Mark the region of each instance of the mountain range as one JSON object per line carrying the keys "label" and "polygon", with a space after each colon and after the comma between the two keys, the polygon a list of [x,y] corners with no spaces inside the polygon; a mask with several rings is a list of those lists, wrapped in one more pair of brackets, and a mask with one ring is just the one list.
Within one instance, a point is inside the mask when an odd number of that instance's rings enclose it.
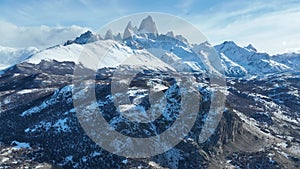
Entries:
{"label": "mountain range", "polygon": [[[2,59],[2,69],[29,59],[28,61],[31,62],[37,63],[43,60],[71,61],[75,62],[79,60],[79,54],[82,50],[87,51],[89,47],[101,50],[101,48],[105,48],[109,46],[121,46],[128,51],[140,48],[148,49],[153,48],[159,48],[163,50],[157,57],[168,64],[171,64],[174,68],[179,70],[186,69],[193,71],[198,71],[206,69],[199,63],[203,62],[194,56],[196,51],[192,52],[184,49],[190,49],[194,50],[197,48],[202,51],[208,50],[212,50],[213,46],[207,42],[204,42],[200,44],[190,44],[182,35],[176,35],[171,31],[165,34],[158,34],[156,25],[151,16],[149,16],[143,20],[138,28],[132,25],[130,20],[123,33],[113,34],[109,29],[103,38],[98,34],[94,34],[89,30],[73,40],[69,40],[62,45],[59,45],[39,51],[35,48],[21,49],[16,49],[1,47],[1,57],[10,58],[8,59]],[[238,77],[269,74],[270,73],[287,72],[295,70],[299,70],[300,54],[294,53],[289,53],[271,56],[266,53],[260,53],[250,44],[245,47],[240,47],[232,41],[225,41],[224,43],[214,46],[215,49],[218,54],[225,72],[226,76],[233,77]],[[168,44],[164,43],[168,40]],[[85,66],[89,67],[92,65],[87,65]],[[102,65],[105,66],[112,66],[110,65]],[[120,49],[117,47],[116,51]],[[181,44],[176,46],[177,43]],[[154,55],[157,53],[151,53]]]}
{"label": "mountain range", "polygon": [[[104,36],[88,31],[72,40],[68,40],[63,44],[40,50],[33,48],[16,50],[9,48],[1,48],[3,58],[9,58],[0,73],[0,168],[116,168],[249,168],[267,169],[272,168],[299,168],[300,164],[300,93],[300,54],[292,53],[273,55],[258,52],[251,44],[242,48],[230,40],[215,46],[205,41],[198,44],[191,44],[186,38],[171,31],[164,34],[159,33],[155,21],[149,16],[142,20],[138,28],[129,21],[124,31],[115,34],[109,29]],[[87,121],[86,125],[92,125],[97,107],[110,126],[123,135],[140,138],[150,137],[168,130],[175,122],[179,114],[183,98],[182,93],[188,92],[193,87],[192,93],[199,94],[199,110],[194,124],[191,129],[177,145],[165,152],[151,157],[141,158],[128,158],[114,154],[96,144],[84,130],[79,120],[82,115]],[[210,84],[214,78],[213,73],[222,76],[226,80],[225,107],[221,112],[220,120],[215,129],[207,140],[199,141],[199,136],[213,120],[210,115],[211,104],[217,92]],[[144,113],[152,107],[161,110],[161,116],[151,122],[141,123],[129,121],[130,114],[121,115],[121,111],[125,112],[136,111]],[[173,74],[190,72],[194,82],[190,86],[180,88]],[[166,96],[156,102],[151,102],[149,88]],[[130,70],[139,71],[131,80],[124,78]],[[114,99],[126,98],[123,107],[114,104]],[[88,99],[78,107],[74,107],[74,102],[78,99]],[[90,101],[87,92],[94,92],[96,99]],[[128,92],[124,93],[118,91],[123,86],[128,87]],[[77,113],[78,108],[82,108],[83,114]],[[162,108],[162,102],[167,105]],[[90,78],[90,74],[96,75]]]}

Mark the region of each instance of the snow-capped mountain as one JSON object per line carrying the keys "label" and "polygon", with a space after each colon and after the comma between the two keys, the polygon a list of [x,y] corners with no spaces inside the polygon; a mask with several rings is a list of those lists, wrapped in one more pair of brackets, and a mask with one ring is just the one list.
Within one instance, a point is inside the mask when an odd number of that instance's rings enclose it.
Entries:
{"label": "snow-capped mountain", "polygon": [[251,45],[246,46],[248,47],[241,47],[237,46],[234,42],[230,41],[225,41],[224,43],[215,46],[215,49],[221,54],[229,59],[234,62],[238,65],[242,66],[247,72],[248,74],[253,75],[261,75],[271,73],[275,73],[287,71],[290,71],[291,69],[290,67],[282,63],[278,62],[274,60],[266,53],[260,53]]}
{"label": "snow-capped mountain", "polygon": [[38,49],[34,47],[24,48],[26,49],[16,48],[12,48],[0,46],[0,70],[3,69],[5,69],[13,65],[21,62],[27,59],[32,55],[38,52]]}
{"label": "snow-capped mountain", "polygon": [[[108,30],[102,39],[100,34],[94,34],[90,30],[73,40],[68,40],[63,46],[59,45],[42,51],[34,55],[33,58],[27,61],[37,63],[43,59],[62,61],[69,61],[80,62],[84,60],[79,61],[80,56],[87,55],[84,57],[94,61],[97,56],[96,51],[101,53],[111,47],[112,52],[107,54],[118,53],[118,56],[110,57],[107,61],[103,60],[104,64],[98,63],[104,67],[118,66],[112,63],[120,62],[123,58],[121,56],[141,52],[146,55],[151,55],[171,66],[174,70],[181,71],[206,71],[209,66],[206,61],[211,59],[213,54],[217,52],[225,75],[232,77],[241,77],[257,75],[262,76],[265,74],[292,71],[299,68],[299,55],[295,54],[287,54],[271,56],[266,53],[260,53],[250,44],[246,47],[241,47],[230,41],[226,41],[219,45],[213,46],[206,42],[199,44],[190,44],[185,38],[180,35],[176,35],[171,31],[165,34],[159,34],[156,25],[151,15],[141,21],[140,27],[134,26],[130,20],[122,33],[113,34],[112,30]],[[96,64],[91,61],[84,66],[91,68],[97,67],[90,64]],[[157,64],[162,66],[162,63]]]}
{"label": "snow-capped mountain", "polygon": [[[83,64],[85,67],[93,69],[104,67],[114,67],[118,66],[117,63],[128,64],[130,63],[137,64],[133,62],[144,59],[146,63],[152,65],[154,67],[166,68],[179,71],[201,71],[206,69],[201,60],[191,48],[185,39],[183,42],[177,39],[182,36],[170,37],[162,34],[158,35],[156,25],[151,16],[149,16],[143,20],[139,28],[132,26],[130,21],[124,31],[123,35],[124,39],[118,40],[121,36],[121,34],[114,35],[111,30],[107,31],[103,40],[100,35],[94,34],[89,31],[76,38],[73,40],[68,40],[65,44],[52,47],[41,51],[32,56],[27,62],[37,64],[43,60],[70,61]],[[104,55],[101,63],[96,62],[99,55]],[[123,62],[130,57],[130,62]],[[165,56],[174,56],[167,58],[162,58]],[[146,62],[146,58],[152,61]],[[158,53],[157,49],[161,49]]]}
{"label": "snow-capped mountain", "polygon": [[271,56],[271,59],[280,63],[282,63],[296,70],[300,70],[300,53],[284,53],[286,54],[282,54]]}
{"label": "snow-capped mountain", "polygon": [[226,74],[227,75],[233,77],[241,77],[247,75],[248,71],[245,68],[229,59],[227,56],[222,53],[220,53],[220,57],[222,64],[223,67]]}
{"label": "snow-capped mountain", "polygon": [[[120,63],[128,65],[142,66],[145,62],[150,63],[147,65],[149,69],[168,69],[173,70],[173,68],[150,53],[146,50],[134,50],[127,46],[113,40],[105,40],[101,41],[97,41],[93,43],[89,43],[81,45],[75,43],[65,46],[60,45],[55,47],[38,52],[25,62],[37,64],[43,60],[47,60],[49,61],[53,60],[60,61],[68,61],[73,62],[77,64],[81,63],[84,67],[95,70],[106,67],[116,67],[120,65]],[[103,54],[103,58],[99,58],[99,54],[101,57]],[[151,60],[151,62],[148,61]]]}
{"label": "snow-capped mountain", "polygon": [[[240,47],[231,41],[226,41],[219,45],[213,46],[206,42],[199,44],[189,44],[188,40],[180,35],[176,35],[171,31],[164,34],[159,34],[156,24],[151,16],[149,16],[142,20],[139,27],[135,26],[129,21],[123,32],[114,34],[111,30],[107,30],[106,34],[102,37],[98,34],[94,34],[89,30],[73,40],[69,40],[62,45],[55,46],[38,52],[36,48],[31,48],[22,50],[8,49],[1,48],[1,56],[10,59],[3,59],[2,64],[4,68],[11,65],[18,63],[31,57],[28,62],[37,64],[43,60],[70,61],[77,63],[86,61],[86,67],[95,69],[97,67],[93,61],[98,57],[96,51],[101,53],[111,48],[109,54],[118,54],[111,57],[106,57],[107,61],[103,60],[104,63],[97,63],[104,67],[116,66],[117,62],[122,63],[122,55],[127,56],[132,55],[139,55],[146,58],[149,56],[156,58],[156,62],[161,62],[157,65],[169,64],[169,67],[177,71],[207,71],[207,68],[210,69],[208,64],[204,62],[212,58],[208,55],[215,55],[214,48],[215,48],[226,76],[233,77],[241,77],[274,73],[292,71],[299,68],[299,54],[286,54],[271,56],[266,53],[260,53],[250,44],[246,47]],[[86,59],[80,59],[84,54]]]}
{"label": "snow-capped mountain", "polygon": [[[89,31],[76,38],[65,43],[36,52],[29,58],[0,73],[0,168],[38,168],[42,165],[67,168],[189,168],[259,168],[263,169],[274,168],[299,168],[300,164],[299,147],[300,143],[299,126],[300,117],[299,54],[287,54],[271,56],[265,53],[260,53],[251,45],[240,47],[233,42],[225,42],[214,47],[207,42],[192,45],[181,35],[176,35],[171,31],[165,34],[160,34],[152,17],[150,16],[141,21],[141,26],[135,26],[129,21],[123,33],[114,33],[109,30],[102,36]],[[81,105],[85,119],[92,120],[97,109],[111,127],[122,134],[139,138],[150,137],[168,130],[174,123],[181,110],[182,93],[189,91],[187,87],[177,85],[176,79],[168,72],[190,72],[194,80],[192,93],[199,94],[199,108],[193,127],[180,143],[164,153],[147,158],[135,159],[118,156],[97,145],[85,132],[78,119],[78,110],[73,104],[78,97],[89,100]],[[213,120],[208,116],[215,91],[209,84],[211,80],[207,72],[212,69],[223,72],[231,78],[227,78],[226,107],[218,124],[210,137],[204,142],[199,142],[199,134],[205,129],[205,124]],[[129,120],[130,114],[121,115],[135,109],[144,113],[151,107],[161,110],[162,115],[150,123],[137,123]],[[130,81],[115,74],[126,75],[127,71],[137,67],[141,70]],[[95,77],[90,77],[85,74],[76,77],[80,82],[76,89],[74,81],[74,70],[95,73]],[[150,100],[151,91],[160,92],[164,97],[156,102]],[[128,98],[126,104],[118,107],[114,102],[117,97]],[[125,93],[113,92],[112,87],[128,87]],[[90,96],[84,93],[91,90],[96,96],[95,100],[89,101]],[[219,63],[213,59],[221,59]]]}
{"label": "snow-capped mountain", "polygon": [[95,35],[90,31],[88,31],[82,34],[78,37],[73,40],[68,40],[67,43],[66,41],[64,45],[67,46],[65,45],[69,45],[73,43],[80,44],[84,44],[93,42],[103,39],[100,35]]}

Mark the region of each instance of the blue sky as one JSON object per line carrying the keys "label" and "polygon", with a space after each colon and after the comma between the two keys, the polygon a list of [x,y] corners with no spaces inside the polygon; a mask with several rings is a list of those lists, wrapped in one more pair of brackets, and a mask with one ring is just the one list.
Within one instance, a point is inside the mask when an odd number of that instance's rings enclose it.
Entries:
{"label": "blue sky", "polygon": [[244,0],[161,0],[154,1],[140,0],[113,0],[109,1],[75,0],[68,0],[62,1],[56,0],[48,1],[38,0],[18,1],[4,0],[0,2],[0,45],[11,47],[24,47],[35,46],[39,48],[43,48],[61,43],[68,39],[72,39],[84,31],[88,29],[96,31],[104,25],[114,20],[127,15],[142,12],[162,12],[178,16],[188,21],[194,25],[208,38],[211,43],[216,44],[221,43],[226,40],[232,40],[243,47],[251,42],[259,51],[271,53],[272,54],[290,51],[300,51],[300,1],[296,0],[254,0],[250,1]]}

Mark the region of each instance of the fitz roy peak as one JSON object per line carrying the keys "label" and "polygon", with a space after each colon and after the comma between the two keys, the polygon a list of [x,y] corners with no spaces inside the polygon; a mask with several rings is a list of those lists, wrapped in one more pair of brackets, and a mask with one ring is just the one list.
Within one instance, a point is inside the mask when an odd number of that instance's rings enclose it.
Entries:
{"label": "fitz roy peak", "polygon": [[150,16],[149,16],[144,19],[142,21],[139,27],[138,31],[141,33],[150,33],[156,35],[158,34],[158,32],[155,22],[154,22],[152,17]]}

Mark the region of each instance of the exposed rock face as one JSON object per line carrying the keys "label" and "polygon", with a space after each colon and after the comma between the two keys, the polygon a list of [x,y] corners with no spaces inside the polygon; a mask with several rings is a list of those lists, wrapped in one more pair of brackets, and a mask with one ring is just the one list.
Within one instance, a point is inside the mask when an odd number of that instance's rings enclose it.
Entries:
{"label": "exposed rock face", "polygon": [[234,142],[235,140],[238,136],[236,135],[242,135],[244,130],[243,128],[241,119],[234,113],[233,114],[232,110],[228,110],[223,113],[223,116],[221,121],[220,122],[218,127],[213,136],[211,136],[210,140],[207,142],[202,145],[204,145],[204,149],[209,152],[210,151],[213,153],[221,151],[222,152],[224,147],[222,147],[230,142]]}
{"label": "exposed rock face", "polygon": [[111,39],[109,40],[114,40],[114,36],[111,30],[107,30],[107,31],[104,38],[106,40]]}
{"label": "exposed rock face", "polygon": [[166,37],[167,36],[174,38],[174,34],[173,31],[170,31],[166,33]]}
{"label": "exposed rock face", "polygon": [[155,37],[158,33],[156,25],[151,16],[149,16],[144,19],[142,21],[140,25],[138,30],[140,34],[141,33],[150,33],[155,35]]}
{"label": "exposed rock face", "polygon": [[94,34],[90,31],[88,31],[82,34],[74,40],[69,40],[63,45],[66,45],[64,46],[69,45],[73,43],[80,44],[84,44],[94,42],[100,40],[102,40],[101,36],[97,34]]}
{"label": "exposed rock face", "polygon": [[138,31],[136,27],[133,27],[131,21],[129,21],[124,31],[123,38],[124,39],[126,39],[132,37],[134,35],[138,34]]}
{"label": "exposed rock face", "polygon": [[245,47],[245,48],[255,52],[257,52],[257,49],[251,44],[249,44],[249,45]]}
{"label": "exposed rock face", "polygon": [[114,35],[114,39],[117,41],[122,41],[123,40],[121,34],[119,32],[115,37]]}

